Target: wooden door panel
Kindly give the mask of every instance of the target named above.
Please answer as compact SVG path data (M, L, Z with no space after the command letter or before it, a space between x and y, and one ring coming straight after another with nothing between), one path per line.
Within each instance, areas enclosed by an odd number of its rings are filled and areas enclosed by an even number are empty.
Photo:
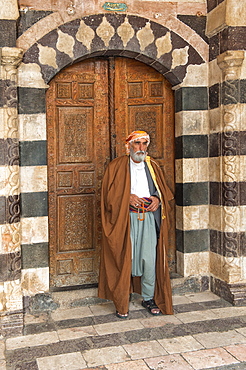
M94 249L95 243L93 230L94 232L95 199L95 195L90 194L84 195L62 196L58 196L58 249L57 253L70 252L74 252Z
M159 73L152 68L137 61L124 58L116 58L115 65L115 111L116 131L117 136L116 149L117 156L124 154L125 150L122 144L129 133L134 130L145 130L150 134L151 140L151 144L148 150L150 155L158 159L166 175L169 187L174 191L175 187L174 172L174 143L175 139L174 130L174 95L170 83Z
M138 61L121 58L116 58L115 65L115 101L116 141L116 150L117 156L124 154L125 149L122 144L128 134L134 130L143 130L148 132L151 139L151 143L148 149L148 154L158 160L165 174L166 180L173 193L175 189L174 164L174 143L175 139L174 130L174 98L171 86L164 77L152 68ZM169 238L169 264L172 271L175 271L176 252L175 241L175 207L172 203L171 208L170 220L171 228Z
M50 287L58 287L91 284L97 283L98 277L99 256L101 235L100 204L100 192L105 163L109 155L108 124L108 101L107 97L108 69L106 60L89 60L67 68L54 78L47 93L48 143L49 193L49 221L50 243Z
M125 154L124 142L127 135L132 131L138 129L147 131L151 138L150 155L159 160L166 174L168 184L174 191L174 107L173 94L169 83L154 69L134 60L123 58L111 60L93 59L78 63L63 70L53 79L47 92L47 110L49 213L50 278L51 289L69 286L97 284L98 278L99 256L101 240L100 195L103 175L111 156ZM175 235L174 206L171 217L172 230L169 240L169 257L171 265L175 263ZM111 72L114 64L114 73Z
M152 105L147 104L143 105L130 105L128 109L129 109L129 133L134 130L138 128L147 132L148 132L151 138L151 145L148 149L149 155L157 159L157 158L162 159L164 154L163 152L164 148L163 147L162 132L163 112L163 108L161 104L154 104Z
M91 127L93 127L93 120L94 116L93 111L93 107L58 107L57 111L58 115L59 128L58 137L58 154L59 164L66 163L75 163L92 162L93 158L92 147L92 132Z

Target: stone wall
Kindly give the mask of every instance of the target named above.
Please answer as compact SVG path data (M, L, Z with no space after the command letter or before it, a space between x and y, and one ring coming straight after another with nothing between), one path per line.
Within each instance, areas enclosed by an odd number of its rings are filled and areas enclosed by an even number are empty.
M7 333L11 332L18 333L22 330L23 320L21 278L21 246L20 223L20 187L19 164L19 142L18 119L17 78L17 69L22 59L23 51L15 47L15 40L16 20L18 16L18 10L17 5L13 1L10 5L5 3L0 12L0 17L2 21L0 26L1 30L0 42L6 45L1 44L0 61L0 137L1 147L0 170L1 183L0 194L0 218L1 228L0 251L0 304L1 332ZM5 315L6 311L9 315Z
M36 133L35 126L41 127L45 119L44 93L48 83L56 73L71 62L95 55L118 55L134 58L150 65L164 75L172 84L175 90L176 102L176 126L177 168L176 175L177 187L176 191L177 209L177 267L180 274L187 276L208 273L209 265L209 239L208 224L209 216L208 193L209 184L208 171L208 73L207 69L208 51L208 41L205 35L205 17L200 14L205 5L201 2L199 15L193 15L176 17L177 3L173 7L172 19L158 22L152 12L153 21L145 17L122 13L116 14L110 12L84 16L78 19L76 14L72 16L73 20L60 24L60 14L52 15L53 22L57 16L55 24L59 26L46 29L47 34L43 36L43 28L39 27L35 43L33 43L32 29L36 24L30 27L17 41L18 46L26 49L19 73L20 125L26 126L27 119L33 126L28 129L29 133ZM48 237L45 234L45 223L47 223L47 206L46 179L44 175L38 187L28 181L28 190L23 190L22 217L23 231L28 230L32 216L34 230L44 230L43 240L28 240L28 233L25 233L26 238L22 245L23 261L27 261L30 247L36 256L35 247L39 249L39 257L35 261L29 258L29 264L23 264L23 275L35 274L37 279L48 282L48 272L46 280L43 274L45 270L41 265L46 259ZM42 140L22 138L21 143L21 171L26 171L35 165L45 170L46 139L44 134ZM41 213L29 214L35 205ZM33 287L29 286L25 294L34 294ZM43 14L42 22L51 15ZM198 245L196 238L203 241ZM191 174L190 167L195 167ZM96 11L102 11L99 6ZM196 217L201 213L203 217Z
M222 2L208 1L207 34L210 39L209 105L210 109L210 143L209 147L210 177L210 268L212 279L212 290L218 294L237 304L245 303L246 258L245 247L246 243L245 234L245 151L245 94L246 88L245 71L245 60L246 34L245 9L242 4L228 0Z
M245 149L244 140L246 63L245 58L245 22L244 9L239 12L233 0L208 0L208 4L204 1L129 0L125 2L113 3L97 0L24 0L0 0L0 30L1 69L0 82L1 171L0 218L1 237L0 262L0 312L9 325L18 330L21 326L22 298L49 291L47 175L45 93L50 80L63 68L70 64L88 57L118 55L136 59L153 67L172 83L175 94L176 182L177 273L185 277L211 277L211 287L214 292L237 304L245 303L246 259L245 236Z

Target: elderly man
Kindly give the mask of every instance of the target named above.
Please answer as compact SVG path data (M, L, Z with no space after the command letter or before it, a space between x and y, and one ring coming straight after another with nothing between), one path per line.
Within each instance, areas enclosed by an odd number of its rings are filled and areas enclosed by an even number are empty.
M169 208L168 201L174 197L166 184L163 173L158 164L147 155L147 148L150 142L150 136L145 131L133 131L126 140L127 154L113 160L106 169L102 185L101 210L103 231L98 293L99 297L112 300L115 304L117 317L124 319L128 317L129 296L132 291L142 295L142 304L152 315L165 314L172 314L172 298L166 248L168 240L168 214Z

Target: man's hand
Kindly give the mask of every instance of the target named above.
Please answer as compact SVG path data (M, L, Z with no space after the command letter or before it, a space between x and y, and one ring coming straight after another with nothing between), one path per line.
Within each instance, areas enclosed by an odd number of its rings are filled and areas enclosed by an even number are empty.
M152 203L147 207L146 211L150 211L153 212L157 210L159 206L160 202L159 198L154 196L150 196L150 198L152 201Z
M137 195L133 194L130 194L130 205L132 205L134 207L140 207L141 205L141 197L140 199Z

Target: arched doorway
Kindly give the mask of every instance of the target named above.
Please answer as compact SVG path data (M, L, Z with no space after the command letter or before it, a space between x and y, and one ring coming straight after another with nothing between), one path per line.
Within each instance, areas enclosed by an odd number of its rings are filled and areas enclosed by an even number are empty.
M91 286L97 283L101 234L100 213L100 187L105 167L112 158L125 153L124 142L128 133L135 129L147 130L151 137L150 155L158 159L166 174L168 184L174 191L174 100L171 86L159 72L140 62L127 58L95 58L80 62L63 70L51 81L47 96L48 158L49 202L50 289L72 286ZM169 256L171 269L174 270L175 260L175 225L173 208L171 219L171 232L169 244Z

